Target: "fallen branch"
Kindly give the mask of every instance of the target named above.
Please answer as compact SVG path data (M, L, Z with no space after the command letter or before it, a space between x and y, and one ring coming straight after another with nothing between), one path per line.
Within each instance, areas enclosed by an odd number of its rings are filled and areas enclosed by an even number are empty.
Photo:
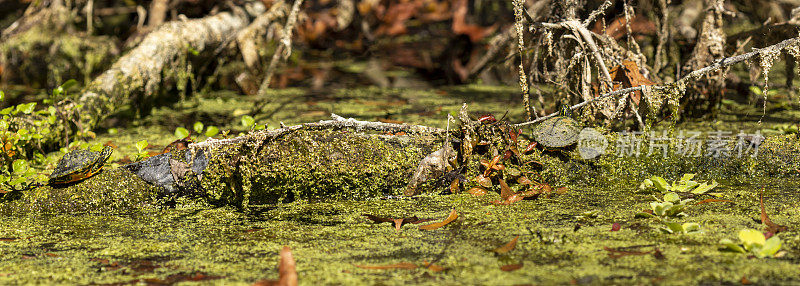
M148 97L168 88L163 87L165 81L179 82L192 75L186 75L177 70L189 68L188 57L190 53L197 53L199 57L207 56L219 46L227 42L228 38L248 25L252 14L224 12L206 18L184 21L173 21L162 25L150 34L135 48L117 60L112 67L93 80L76 99L68 98L54 104L55 109L66 120L59 120L45 127L53 131L42 138L40 143L45 146L55 145L74 132L83 133L90 131L106 117L135 101L146 101ZM13 124L10 129L30 128L31 118L18 117L10 120ZM262 13L265 7L260 3L256 2L250 11L254 13ZM71 124L78 126L78 130L72 130Z
M236 144L255 139L261 140L275 138L279 137L290 132L302 129L319 130L327 129L332 130L350 129L359 132L367 130L372 131L392 133L404 132L411 134L428 134L443 135L447 132L442 129L419 125L362 121L351 118L345 118L332 113L332 120L324 120L314 123L308 123L280 128L271 130L265 130L254 132L234 138L226 139L216 139L210 138L202 142L190 144L189 147L194 150L202 148L222 146Z

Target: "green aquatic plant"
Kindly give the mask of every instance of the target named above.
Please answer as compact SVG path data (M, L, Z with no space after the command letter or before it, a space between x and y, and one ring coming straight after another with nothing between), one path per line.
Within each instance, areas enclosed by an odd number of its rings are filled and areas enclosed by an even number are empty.
M659 176L654 176L648 179L646 179L640 184L639 188L643 190L653 189L654 188L662 193L671 192L682 193L703 194L717 187L718 183L712 180L710 184L706 182L700 183L693 180L695 174L684 174L680 179L670 184L663 178Z
M780 238L775 235L767 239L765 235L758 230L750 229L744 229L739 231L738 236L741 244L738 244L729 239L723 239L719 242L723 247L721 250L743 253L750 253L759 258L772 257L779 251L782 245Z
M208 137L213 137L219 134L219 129L215 126L206 126L201 122L198 121L194 123L192 128L195 134L202 134ZM177 127L174 132L174 134L177 139L181 139L189 137L192 134L189 130L183 127Z
M655 201L650 203L650 211L637 213L635 217L644 218L655 218L665 226L659 228L659 230L665 233L674 233L691 234L701 232L702 230L699 224L688 222L683 224L668 220L671 218L682 218L688 216L684 211L689 202L694 201L691 199L685 199L681 200L679 195L673 192L664 193L663 199L653 196Z
M136 159L137 157L136 161L139 161L145 159L149 157L149 155L146 149L149 145L149 144L146 140L142 140L135 143L135 146L137 150Z

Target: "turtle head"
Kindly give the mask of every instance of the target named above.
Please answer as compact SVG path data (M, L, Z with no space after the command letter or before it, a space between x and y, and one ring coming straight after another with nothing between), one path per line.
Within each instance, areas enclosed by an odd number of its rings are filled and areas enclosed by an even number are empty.
M109 159L112 154L114 150L112 147L108 146L104 146L104 147L101 151L96 162L96 164L102 166Z
M567 117L571 117L572 113L572 111L569 104L565 102L562 105L560 110L559 111L559 116Z

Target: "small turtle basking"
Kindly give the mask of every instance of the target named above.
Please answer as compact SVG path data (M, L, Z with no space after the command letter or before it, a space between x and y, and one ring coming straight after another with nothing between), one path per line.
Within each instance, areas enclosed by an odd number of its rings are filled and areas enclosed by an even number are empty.
M559 148L571 145L577 142L579 138L579 134L581 130L578 122L569 117L563 115L565 112L562 111L562 115L558 116L553 117L543 121L532 129L532 135L535 141L547 148Z
M49 183L52 185L66 184L76 182L88 178L101 171L102 167L109 158L113 151L112 147L106 146L99 152L88 150L76 150L68 153L63 156L50 176Z

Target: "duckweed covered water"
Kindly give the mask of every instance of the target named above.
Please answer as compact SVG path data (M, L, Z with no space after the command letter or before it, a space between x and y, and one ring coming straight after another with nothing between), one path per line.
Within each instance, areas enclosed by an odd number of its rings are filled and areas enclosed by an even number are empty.
M158 197L157 191L128 172L111 167L99 175L67 188L41 187L0 204L4 216L0 223L0 284L208 284L247 285L262 279L277 279L278 254L283 244L292 247L301 284L433 284L455 285L488 284L738 284L746 281L762 284L800 284L800 198L799 144L796 135L770 136L764 146L772 146L755 159L721 161L649 157L630 159L608 156L589 162L556 156L541 158L548 167L541 174L549 184L568 187L568 192L503 206L490 203L501 198L495 192L479 198L468 194L445 195L431 194L406 199L366 198L355 200L327 200L296 198L293 202L258 205L211 205L203 199ZM689 235L661 233L657 220L637 218L633 215L649 208L655 192L638 189L641 180L655 174L672 180L687 172L697 172L696 181L720 181L719 197L705 196L695 198L725 200L688 206L686 217L675 221L700 223L703 232ZM384 92L407 103L393 107L362 107L375 113L358 119L375 120L391 112L392 119L444 127L445 120L439 116L414 112L441 108L443 114L457 111L462 101L470 101L477 111L505 112L503 106L490 104L508 92L502 88L489 91L484 87L478 93L450 90L447 96L432 92ZM763 188L766 211L774 222L789 227L778 235L784 242L778 257L759 259L742 254L719 251L719 239L737 240L738 231L745 228L761 229L758 194ZM174 127L153 124L153 116L120 131L120 135L101 135L96 141L119 140L114 160L133 153L129 145L144 137L154 145L165 145ZM398 232L391 223L376 224L362 216L368 214L391 218L417 217L442 220L455 208L460 218L441 229L426 231L407 223ZM291 114L328 104L324 111L351 117L365 111L340 112L355 107L333 101L314 105L292 103ZM324 119L327 115L315 113L299 116L277 113L263 122L284 121L288 124ZM203 98L198 106L174 116L188 127L195 119L210 117L218 110L203 114ZM355 265L386 265L402 262L418 265L416 269L363 269ZM501 255L490 251L509 242L519 235L516 248ZM244 109L247 103L228 98L232 109ZM751 123L734 125L762 129L772 127ZM445 268L438 271L424 267L426 261ZM521 122L520 114L511 112L510 119ZM620 224L620 231L611 231L614 223ZM699 128L691 123L685 128Z

